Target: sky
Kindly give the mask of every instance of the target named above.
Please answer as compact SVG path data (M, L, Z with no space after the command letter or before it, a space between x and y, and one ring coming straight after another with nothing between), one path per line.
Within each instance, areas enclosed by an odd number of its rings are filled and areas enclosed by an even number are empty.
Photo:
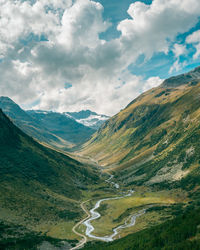
M87 109L103 114L112 115L118 112L141 93L162 83L164 79L190 70L200 65L200 0L145 0L141 1L129 0L94 0L0 0L0 95L9 97L25 109L34 109L51 110L59 112L76 111Z

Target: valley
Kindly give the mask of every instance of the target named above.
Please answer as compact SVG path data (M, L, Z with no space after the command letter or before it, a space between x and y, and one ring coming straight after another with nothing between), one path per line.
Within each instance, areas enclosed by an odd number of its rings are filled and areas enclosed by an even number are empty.
M200 72L200 67L183 75L166 80L159 86L143 93L117 114L111 118L88 111L78 113L62 113L39 111L25 111L6 97L0 97L1 105L6 112L0 111L0 249L45 249L47 245L54 249L148 249L145 239L154 247L163 245L161 249L167 249L167 242L163 243L165 236L170 242L172 249L179 249L184 245L193 249L198 249L200 242L199 232L200 218L199 214L200 196L200 173L199 169L200 157ZM85 127L86 121L98 118L106 121L98 128L91 121L92 127ZM75 116L77 120L84 120L81 124L67 116ZM175 239L172 234L173 229L180 236ZM154 234L155 242L151 239L150 234ZM189 229L185 228L186 223Z
M117 192L112 198L108 198L108 194L101 194L105 197L100 199L93 198L84 203L84 209L88 217L83 219L77 226L77 231L84 235L86 235L89 241L94 240L98 240L107 242L122 238L131 233L140 231L153 226L161 224L165 221L173 218L175 213L183 206L187 206L189 200L186 192L184 193L180 190L153 192L147 189L142 188L135 191L124 189L122 192L119 188ZM112 188L116 189L114 185L110 182Z
M200 132L199 123L200 105L199 92L200 88L199 77L200 68L199 67L188 73L167 80L160 86L144 93L133 101L123 110L105 122L101 128L93 135L92 139L82 146L79 154L99 163L103 172L108 172L114 175L113 181L119 183L121 187L125 190L133 189L135 192L129 197L125 197L122 199L111 199L102 201L100 207L96 210L102 215L90 222L94 228L93 235L102 240L105 235L112 235L113 231L116 227L123 226L130 216L138 213L141 209L145 209L146 213L140 217L138 217L134 226L130 228L124 228L115 239L125 237L130 234L149 229L155 227L155 230L166 221L173 221L178 216L183 214L192 207L196 211L199 207L199 182L200 178L199 173L199 140ZM88 210L95 206L95 202L89 201L92 205L88 206ZM82 231L86 230L81 226ZM106 242L105 245L100 245L106 248ZM98 243L94 247L98 246Z

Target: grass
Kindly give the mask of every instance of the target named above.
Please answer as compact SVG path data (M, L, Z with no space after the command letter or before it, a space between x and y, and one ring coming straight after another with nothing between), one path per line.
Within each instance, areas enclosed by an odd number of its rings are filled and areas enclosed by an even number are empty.
M93 185L98 184L99 180L96 169L87 166L61 153L45 147L39 144L16 127L0 110L0 124L1 128L0 133L0 220L17 225L21 225L32 231L45 233L48 232L51 236L64 239L74 239L76 236L72 234L71 230L75 222L80 220L84 213L80 207L80 203L84 198L83 192L88 190L88 184Z
M75 224L75 222L73 221L67 221L69 222L64 222L58 223L54 225L48 226L47 225L46 229L44 225L43 230L47 229L47 236L48 236L59 239L66 239L73 240L77 239L78 240L80 239L76 234L72 232L72 229Z
M173 158L178 157L187 147L192 145L196 148L199 147L197 141L188 143L184 145L184 141L188 140L194 133L194 129L197 128L200 115L199 102L196 97L199 93L199 88L200 84L192 87L187 85L174 89L167 90L161 87L153 89L142 94L123 110L109 120L93 137L82 149L81 153L97 159L102 166L114 172L122 182L129 184L141 185L149 180L151 184L167 181L172 177L172 181L176 181L176 179L185 177L190 171L176 172L176 164L174 164L174 170L168 175L164 175L160 178L151 180L162 167L160 162L166 163ZM151 160L151 167L148 167L149 164L142 164L145 160L152 156L155 158ZM130 172L134 169L138 168L138 174L133 173L130 177ZM142 169L146 176L137 177ZM180 158L177 163L183 163ZM164 90L168 95L162 94ZM191 164L188 161L187 165Z
M33 250L38 249L41 244L45 243L49 244L52 248L57 247L61 247L64 245L75 245L76 241L77 240L72 240L62 241L58 239L50 237L45 234L38 233L33 231L29 230L25 227L11 223L7 223L0 221L0 249L3 250L16 250L21 249L26 250Z
M169 206L175 203L180 202L186 202L187 200L186 194L181 192L179 190L168 192L170 191L154 192L145 192L140 190L136 192L130 197L128 197L117 200L104 201L98 210L102 215L99 219L91 222L95 229L94 234L98 236L103 236L112 234L112 229L124 223L128 216L132 214L136 214L138 211L151 206L158 206L165 205ZM166 209L161 212L159 211L148 212L144 215L140 217L136 220L136 226L128 228L124 230L119 234L122 236L124 236L134 231L137 231L145 228L149 225L153 224L157 224L165 218L165 219L170 216L170 212ZM101 210L103 207L103 211Z
M186 250L190 249L195 250L200 250L200 242L199 238L200 228L199 229L200 221L200 210L192 206L188 206L184 212L180 211L177 217L173 219L167 221L159 225L153 226L147 229L129 235L123 238L110 243L96 242L91 242L87 244L84 248L86 250L98 249L105 250L135 250L133 249L142 250L157 249L166 250L170 250L174 249L179 250Z

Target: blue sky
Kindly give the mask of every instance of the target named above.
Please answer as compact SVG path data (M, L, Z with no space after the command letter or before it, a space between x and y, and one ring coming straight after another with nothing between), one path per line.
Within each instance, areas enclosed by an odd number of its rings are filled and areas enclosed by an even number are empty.
M190 70L200 65L200 0L146 0L142 1L128 0L119 1L115 0L59 0L1 0L0 5L1 16L0 21L0 95L8 96L25 108L52 110L60 112L88 109L101 113L112 115L116 113L143 92L162 83L164 79Z
M192 69L200 65L200 59L194 60L193 61L192 56L195 52L193 46L187 44L188 50L188 54L180 57L180 63L186 63L178 72L173 72L169 73L171 66L175 61L175 58L173 58L173 52L166 55L163 53L158 53L154 55L151 59L144 63L144 56L141 56L136 62L129 66L129 70L134 74L138 75L142 75L146 79L152 76L158 76L163 79L167 78L171 76L183 73ZM129 5L137 1L129 0L120 1L112 0L101 0L97 2L99 2L104 6L104 10L103 15L104 19L109 20L113 25L105 32L99 35L100 37L106 40L110 40L120 36L120 32L116 29L119 22L125 19L130 17L127 12ZM191 28L188 32L178 35L176 41L180 43L180 44L184 44L187 36L200 29L200 20L195 26ZM152 2L152 0L143 0L144 3L150 5Z
M100 2L104 7L104 9L103 16L105 20L109 20L112 24L112 25L107 31L99 36L107 40L111 40L112 39L120 36L120 32L116 29L119 22L127 18L131 18L130 17L127 12L128 9L130 5L131 4L137 1L133 0L125 0L121 1L111 0L101 0L95 2ZM140 2L144 2L146 4L151 4L152 2L152 0L144 0Z

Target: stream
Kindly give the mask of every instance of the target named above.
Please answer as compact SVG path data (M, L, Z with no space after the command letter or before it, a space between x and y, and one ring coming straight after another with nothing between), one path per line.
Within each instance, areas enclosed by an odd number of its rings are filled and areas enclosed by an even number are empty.
M115 236L119 233L121 229L127 228L135 225L136 219L138 217L144 214L145 213L145 209L140 210L137 214L131 215L129 216L123 224L113 229L113 233L110 235L99 237L101 236L96 236L93 234L91 233L95 230L94 228L91 224L91 222L101 217L101 215L96 211L94 210L98 209L103 201L114 200L120 199L131 196L134 192L133 190L129 190L128 193L122 196L109 198L100 199L100 200L96 202L95 206L90 211L91 217L83 222L83 223L86 227L86 230L85 234L89 237L94 239L103 241L108 242L113 241ZM111 176L105 181L112 184L115 188L119 189L119 184L115 183L111 181L114 176L113 175L109 175Z

